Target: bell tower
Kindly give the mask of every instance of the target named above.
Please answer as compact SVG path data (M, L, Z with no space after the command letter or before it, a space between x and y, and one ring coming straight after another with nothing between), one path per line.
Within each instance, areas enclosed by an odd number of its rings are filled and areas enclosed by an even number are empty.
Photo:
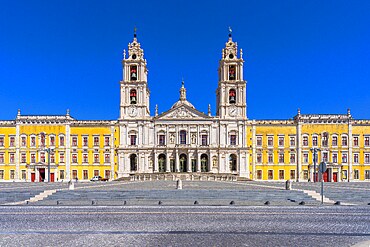
M134 37L132 42L128 44L128 56L126 56L126 52L124 49L123 54L122 66L123 68L123 78L120 82L120 119L141 118L145 118L150 117L149 102L150 93L148 88L147 81L147 73L148 73L146 60L144 58L144 53L141 47L139 42L137 40L136 29L135 27L134 33Z
M247 106L246 101L246 82L243 78L243 62L244 64L242 49L238 55L237 43L232 40L232 31L229 27L229 37L224 49L222 49L222 57L219 63L218 74L218 87L216 91L217 101L216 103L217 111L216 115L223 119L247 118L246 111Z

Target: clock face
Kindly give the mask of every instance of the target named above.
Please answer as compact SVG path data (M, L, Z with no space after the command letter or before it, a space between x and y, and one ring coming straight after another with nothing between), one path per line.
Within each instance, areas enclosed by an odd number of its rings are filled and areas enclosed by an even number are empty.
M128 110L128 112L129 116L134 117L137 115L137 108L133 106L130 106Z
M229 111L229 115L232 116L236 116L237 114L237 109L234 105L233 107L230 107Z

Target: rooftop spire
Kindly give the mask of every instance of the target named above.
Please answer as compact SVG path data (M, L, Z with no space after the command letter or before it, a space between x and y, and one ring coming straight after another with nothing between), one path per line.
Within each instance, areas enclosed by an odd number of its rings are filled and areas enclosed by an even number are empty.
M230 26L228 27L229 33L228 37L229 35L229 39L231 39L232 35L232 30Z
M137 30L136 25L134 28L134 38L138 37L137 36L136 32Z

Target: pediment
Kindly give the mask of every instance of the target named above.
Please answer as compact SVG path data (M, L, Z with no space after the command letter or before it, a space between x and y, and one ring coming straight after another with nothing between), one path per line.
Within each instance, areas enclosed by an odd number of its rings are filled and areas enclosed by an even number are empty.
M182 105L180 105L175 108L171 109L168 111L161 114L157 116L157 119L201 119L210 118L210 117L199 111L184 104Z

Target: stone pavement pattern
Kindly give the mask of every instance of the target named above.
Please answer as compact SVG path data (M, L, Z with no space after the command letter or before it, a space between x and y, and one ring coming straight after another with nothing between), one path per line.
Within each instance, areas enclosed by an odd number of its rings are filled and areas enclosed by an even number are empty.
M341 207L333 206L311 207L263 207L211 207L193 206L185 207L181 206L173 207L168 206L142 207L125 206L117 207L108 207L90 206L80 207L54 206L50 207L40 206L9 206L0 208L0 246L89 246L93 245L116 246L281 246L351 246L359 242L370 240L369 226L370 222L370 213L367 207Z

